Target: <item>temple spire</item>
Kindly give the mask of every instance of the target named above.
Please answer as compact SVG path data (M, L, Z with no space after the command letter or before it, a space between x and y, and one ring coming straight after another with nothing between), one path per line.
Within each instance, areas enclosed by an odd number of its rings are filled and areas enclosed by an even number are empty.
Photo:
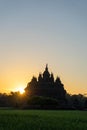
M48 71L48 64L46 64L46 69L44 70Z

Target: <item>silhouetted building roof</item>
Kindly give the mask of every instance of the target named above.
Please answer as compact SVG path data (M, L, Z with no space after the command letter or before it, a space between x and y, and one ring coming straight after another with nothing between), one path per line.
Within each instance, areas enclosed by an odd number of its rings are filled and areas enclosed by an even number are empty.
M50 75L48 68L48 66L47 64L45 70L42 74L40 73L38 77L39 78L33 77L32 79L28 84L26 88L25 89L26 92L29 93L30 96L41 96L55 98L59 99L63 99L65 98L66 90L65 91L64 86L61 82L60 78L58 76L55 81L54 79L54 76L52 72Z

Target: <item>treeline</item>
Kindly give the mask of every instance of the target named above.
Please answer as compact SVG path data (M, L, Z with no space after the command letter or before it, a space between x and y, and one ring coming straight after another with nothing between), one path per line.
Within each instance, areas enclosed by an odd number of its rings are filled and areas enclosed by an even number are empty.
M22 95L18 92L11 92L9 95L5 93L1 94L3 93L0 93L0 107L4 107L4 108L6 107L20 109L65 109L80 110L87 110L87 97L81 94L75 95L66 94L66 99L64 101L51 98L47 97L35 96L31 97L25 93L25 94Z

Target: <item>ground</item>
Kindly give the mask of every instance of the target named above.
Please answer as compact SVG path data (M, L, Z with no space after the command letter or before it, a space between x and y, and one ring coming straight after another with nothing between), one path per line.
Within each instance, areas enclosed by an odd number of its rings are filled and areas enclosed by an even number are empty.
M63 129L68 130L87 130L87 111L61 111L57 110L59 111L51 110L0 110L0 130L65 130Z

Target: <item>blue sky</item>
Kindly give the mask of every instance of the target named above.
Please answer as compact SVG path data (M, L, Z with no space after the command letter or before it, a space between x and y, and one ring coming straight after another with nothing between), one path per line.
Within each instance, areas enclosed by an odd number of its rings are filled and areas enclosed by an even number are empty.
M87 93L87 83L86 79L87 75L87 59L86 61L87 53L87 0L14 0L1 0L0 3L0 60L0 72L1 91L13 90L18 84L26 84L31 78L33 74L37 76L39 72L44 70L45 64L48 63L50 71L54 72L55 77L59 75L66 88L69 93Z

